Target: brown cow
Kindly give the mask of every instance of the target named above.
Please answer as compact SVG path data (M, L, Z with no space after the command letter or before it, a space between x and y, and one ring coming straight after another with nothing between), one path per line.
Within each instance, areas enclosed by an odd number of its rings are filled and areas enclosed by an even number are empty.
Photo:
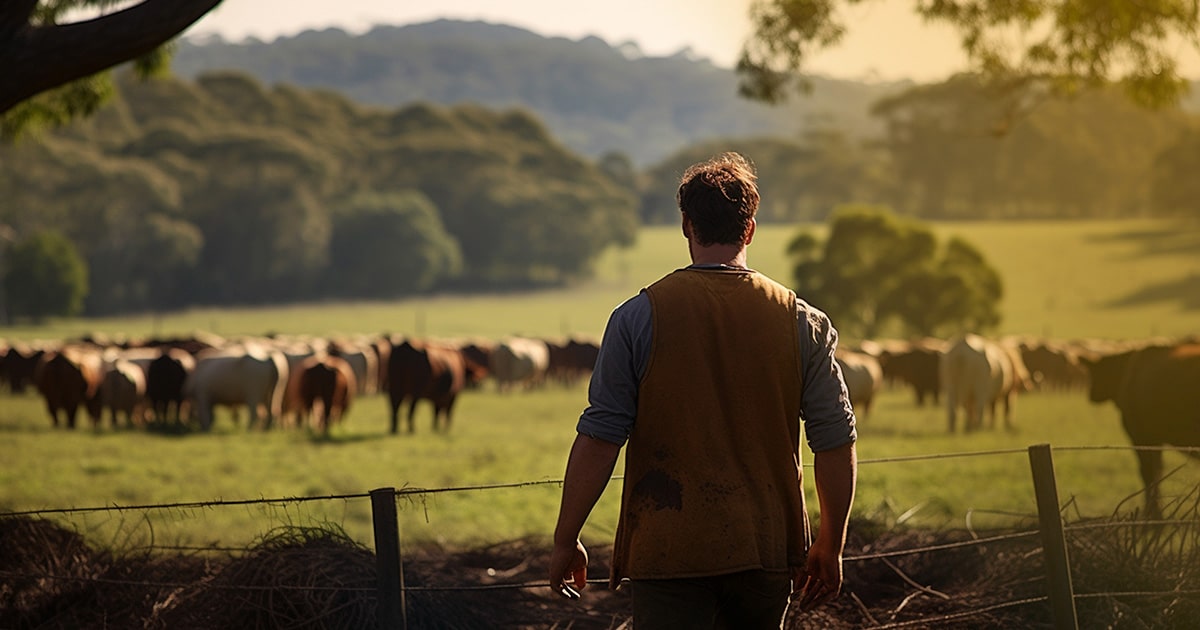
M111 415L111 427L119 427L118 414L125 413L127 427L143 423L142 413L145 397L145 372L135 362L119 357L108 365L98 391L99 405L102 411L107 409Z
M75 428L78 409L84 405L94 424L98 424L101 410L99 403L98 391L103 377L101 355L96 351L80 347L66 347L43 354L35 369L34 380L38 390L44 398L54 426L59 426L60 411L68 428Z
M467 381L467 362L458 348L416 341L405 340L392 346L388 365L391 418L391 433L398 433L398 410L407 399L409 406L407 420L409 434L414 432L414 413L418 400L428 399L434 406L433 429L439 431L439 418L444 417L440 429L448 432L452 417L452 409L458 394L464 387Z
M1024 343L1020 345L1022 359L1031 375L1032 380L1038 388L1047 391L1062 391L1078 389L1087 385L1087 372L1076 352L1062 345L1044 342Z
M591 340L572 337L560 342L546 340L549 351L549 361L546 378L570 387L591 373L594 367L599 350L599 343Z
M489 374L489 368L492 354L495 348L495 342L483 339L473 339L459 345L467 365L467 388L476 389Z
M341 420L349 409L357 388L354 371L348 362L341 357L328 355L314 355L302 361L296 368L297 374L290 382L296 391L288 393L288 398L294 398L293 408L297 410L300 426L307 426L309 414L313 415L323 434L328 435L330 425Z
M6 379L13 394L22 394L28 386L34 385L34 372L44 352L42 348L35 348L19 343L15 343L6 349L4 358L5 374Z
M901 381L910 385L913 389L917 407L923 407L928 396L934 404L938 404L941 387L939 366L940 358L939 348L930 342L913 344L902 350L885 349L878 357L885 378L890 382Z
M1112 400L1119 409L1123 428L1135 447L1155 447L1167 445L1182 447L1200 447L1200 343L1185 343L1171 346L1153 346L1083 360L1090 374L1089 398L1094 404ZM1162 476L1163 456L1161 450L1136 450L1140 473L1145 487L1145 507L1148 518L1161 519L1159 482ZM1191 457L1200 457L1196 452L1190 452Z

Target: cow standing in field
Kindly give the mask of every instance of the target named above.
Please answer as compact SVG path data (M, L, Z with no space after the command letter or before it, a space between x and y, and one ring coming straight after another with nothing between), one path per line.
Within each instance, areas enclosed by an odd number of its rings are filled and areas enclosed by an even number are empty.
M883 372L879 362L876 358L864 353L845 350L839 350L835 355L835 359L841 369L849 397L857 415L863 418L868 416L874 400L882 385L883 379Z
M159 357L152 360L146 369L146 396L156 421L165 423L170 417L173 410L173 419L177 424L181 422L184 415L182 409L185 403L184 384L195 367L196 361L192 354L182 349L164 346Z
M479 387L481 382L490 375L491 356L495 349L496 344L490 340L480 339L473 339L458 345L468 366L467 387L473 389Z
M287 361L281 352L254 344L233 346L219 350L202 352L197 358L196 365L185 384L184 394L192 403L199 420L201 431L211 430L215 404L235 408L244 405L250 410L250 425L259 424L265 429L270 428L274 419L282 413L282 403L288 377Z
M1087 386L1088 377L1087 372L1077 353L1065 346L1046 341L1021 343L1021 357L1029 371L1033 382L1038 389L1046 391L1069 391Z
M377 360L379 355L368 343L363 343L353 340L342 339L334 341L329 344L328 353L333 356L338 356L345 360L353 370L356 378L356 393L362 395L369 395L377 392L378 376L379 372Z
M328 435L331 424L339 422L349 409L357 388L354 371L346 360L338 356L322 355L315 355L304 360L295 369L297 374L290 379L296 391L288 394L295 397L294 405L298 412L299 426L307 426L309 415L312 415L323 434Z
M599 351L599 343L593 340L570 337L560 342L545 340L549 352L548 361L547 378L568 387L587 377L593 370Z
M99 406L111 414L111 427L119 427L118 414L125 414L126 426L132 426L136 423L141 424L143 420L141 414L144 405L146 390L146 376L142 368L132 361L122 358L118 358L110 363L104 373L99 390Z
M923 407L927 398L938 405L941 388L940 364L941 346L929 342L907 344L902 348L887 348L882 351L878 358L886 380L890 383L900 381L909 384L914 391L916 406Z
M1185 343L1171 346L1152 346L1084 360L1090 376L1089 398L1094 404L1112 400L1119 409L1123 428L1134 447L1155 447L1167 445L1182 447L1200 447L1200 343ZM1155 519L1161 518L1159 482L1163 471L1163 456L1160 450L1137 450L1136 454L1145 491L1145 507L1148 518ZM1200 454L1191 451L1190 456L1200 458Z
M44 398L54 426L59 426L60 411L68 428L75 429L79 407L85 407L94 424L98 423L100 413L98 392L103 376L103 364L101 355L92 349L80 347L63 347L56 351L51 351L42 355L34 371L34 381L39 392Z
M398 432L399 408L405 401L409 402L407 421L409 434L413 433L415 408L419 400L429 400L433 406L433 430L448 431L452 420L452 411L457 396L467 383L467 364L461 351L457 348L416 341L405 340L392 346L388 365L391 420L390 428L393 435Z
M1019 358L1017 350L973 334L967 334L949 342L941 354L939 366L940 378L944 392L950 433L955 431L957 410L961 407L966 410L965 431L973 431L982 427L985 413L991 427L995 428L996 404L1002 402L1005 428L1012 430L1012 408L1015 395L1030 388L1028 374Z
M34 379L34 373L45 350L41 348L35 348L22 344L16 343L4 350L4 375L12 394L23 394L28 386L32 385L36 386Z
M511 337L500 341L490 355L490 373L496 382L498 391L509 391L519 384L529 389L544 383L550 361L550 352L547 343L540 339Z

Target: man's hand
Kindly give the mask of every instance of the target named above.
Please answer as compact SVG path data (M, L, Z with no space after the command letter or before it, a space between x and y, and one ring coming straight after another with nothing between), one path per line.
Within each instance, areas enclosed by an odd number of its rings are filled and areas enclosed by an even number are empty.
M796 569L793 576L793 595L798 597L795 604L803 611L809 611L837 597L840 593L843 578L841 554L818 542L809 549L806 567L802 570Z
M557 593L572 599L578 598L579 594L586 586L588 557L586 549L580 541L576 540L573 544L555 544L550 558L549 581L550 588Z

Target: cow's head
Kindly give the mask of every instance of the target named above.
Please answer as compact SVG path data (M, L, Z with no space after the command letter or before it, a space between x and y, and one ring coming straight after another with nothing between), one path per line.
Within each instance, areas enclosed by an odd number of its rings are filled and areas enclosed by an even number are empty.
M1116 354L1101 356L1097 358L1087 357L1081 358L1081 363L1089 373L1089 400L1094 403L1099 403L1117 399L1132 352L1125 352Z

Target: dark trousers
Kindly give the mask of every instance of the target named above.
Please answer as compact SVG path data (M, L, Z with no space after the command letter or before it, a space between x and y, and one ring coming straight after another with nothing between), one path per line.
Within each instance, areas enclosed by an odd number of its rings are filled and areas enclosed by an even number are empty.
M630 585L632 601L634 630L751 629L780 630L788 606L791 584L790 573L753 570L724 575L689 578L650 580L633 580Z

